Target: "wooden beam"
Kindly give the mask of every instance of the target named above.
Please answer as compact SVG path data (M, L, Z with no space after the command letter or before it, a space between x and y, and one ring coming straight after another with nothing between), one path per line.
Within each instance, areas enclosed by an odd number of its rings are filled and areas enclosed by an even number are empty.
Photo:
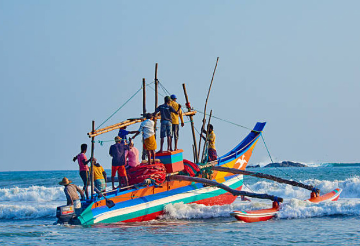
M197 163L199 162L198 153L196 137L194 125L193 119L192 115L188 115L190 118L191 127L192 131L193 138L194 150L194 162ZM185 98L188 111L189 112L183 113L183 115L187 115L187 113L192 112L190 106L189 108L190 104L189 102L187 93L185 83L182 84L183 87Z

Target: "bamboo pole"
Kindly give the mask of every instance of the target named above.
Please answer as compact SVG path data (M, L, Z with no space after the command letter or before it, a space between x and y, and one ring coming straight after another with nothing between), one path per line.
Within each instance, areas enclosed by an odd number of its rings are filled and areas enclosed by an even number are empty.
M145 78L143 78L143 117L146 117L146 87ZM146 159L146 155L144 147L144 145L142 145L142 160L145 160ZM142 135L142 140L144 143L144 138Z
M155 66L155 111L158 106L158 80L157 75L158 67L158 63L156 63ZM155 118L154 127L154 131L156 134L156 129L157 121ZM156 139L156 135L155 133L155 137Z
M313 191L314 187L313 186L304 184L294 181L287 180L270 175L261 173L257 173L243 170L236 169L234 168L230 168L218 166L214 166L212 169L217 171L226 172L237 174L240 174L252 176L260 178L268 179L279 183L283 183L294 186L303 188L308 190Z
M194 124L192 115L189 115L191 124L192 133L193 137L194 149L195 156L194 154L194 162L197 163L199 162L198 152L197 145L196 137L195 132ZM190 106L186 89L185 83L183 83L183 88L186 101L186 105L187 105L188 112L184 113L184 115L188 115L185 113L187 113L191 112L191 108L188 106Z
M206 110L209 97L213 81L217 66L219 58L218 56L216 62L216 63L213 73L211 81L208 92L204 108L204 115L203 119L202 123L203 122L202 126L201 131L204 129L206 122ZM201 134L200 132L199 148L199 151L201 147L201 143L202 137L201 139ZM198 160L199 158L199 154L201 153L198 153Z
M94 191L94 165L93 161L94 155L94 141L95 143L94 137L92 137L91 142L91 200L93 199ZM94 133L95 127L95 121L92 121L92 130ZM87 187L86 188L87 190Z
M205 184L210 186L214 186L229 192L230 193L235 196L245 196L257 198L262 199L269 199L273 201L276 201L283 202L283 198L270 195L266 194L262 194L252 193L249 192L236 190L229 187L221 183L219 183L215 181L197 177L193 177L181 175L173 175L168 177L169 180L187 181Z
M99 129L93 133L91 132L87 133L87 134L90 138L93 137L109 132L123 127L125 126L129 126L134 124L139 123L147 119L144 117L140 117L142 118L137 118L129 120L124 121L107 127L105 128ZM198 112L196 111L192 111L184 113L183 114L183 115L188 116L192 116L196 114ZM159 116L161 115L157 116L157 120L158 119L162 118Z
M206 139L203 147L202 158L201 160L202 164L204 162L205 150L207 142L207 140L209 133L209 127L212 115L212 111L211 109L210 114L208 124L207 126L205 139Z
M158 106L158 80L157 75L158 67L158 63L156 63L155 66L155 110Z

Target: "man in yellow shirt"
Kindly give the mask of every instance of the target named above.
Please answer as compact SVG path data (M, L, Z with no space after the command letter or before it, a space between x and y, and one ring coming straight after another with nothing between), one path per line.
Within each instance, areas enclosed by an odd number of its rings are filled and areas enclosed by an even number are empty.
M208 161L212 161L217 159L217 154L215 144L216 136L213 130L213 125L209 124L208 127L208 135L206 140L208 143ZM207 133L204 129L203 132L203 133ZM202 137L205 139L205 138L203 135Z
M94 183L96 188L101 192L105 192L106 190L106 173L101 165L98 163L97 162L96 158L93 158L94 163L93 168L94 166Z
M172 129L172 136L170 145L170 149L172 152L172 138L174 138L174 150L177 150L177 146L179 135L179 116L181 121L181 125L183 128L184 124L183 117L181 108L180 111L179 109L179 104L176 102L177 98L175 94L171 95L171 99L170 106L174 108L176 112L179 110L179 113L178 111L178 115L174 113L171 113Z

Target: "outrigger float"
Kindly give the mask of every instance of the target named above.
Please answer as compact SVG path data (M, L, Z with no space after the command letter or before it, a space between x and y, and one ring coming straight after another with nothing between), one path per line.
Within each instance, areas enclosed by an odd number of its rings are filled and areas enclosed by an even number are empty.
M187 94L185 84L182 84L186 101L187 112L182 113L190 118L193 138L193 146L194 162L183 159L183 150L165 152L157 155L160 160L157 166L142 164L140 169L155 169L164 171L164 178L162 179L151 176L145 177L142 182L137 181L129 186L102 193L95 193L93 175L91 175L91 198L81 202L81 209L75 210L73 205L57 207L57 213L58 223L64 223L86 225L91 225L99 223L134 222L148 221L159 218L163 213L166 205L181 202L187 204L191 203L202 204L208 206L232 204L238 196L243 196L273 200L273 208L250 211L235 211L231 214L237 219L246 222L253 222L269 220L274 217L281 207L282 198L266 194L260 194L242 191L243 183L243 175L247 175L274 180L274 181L296 186L311 190L310 202L337 201L342 190L337 189L320 197L320 191L314 187L264 174L245 171L254 148L265 126L266 122L258 122L253 129L240 143L227 153L214 161L207 162L205 142L202 156L200 156L200 142L198 149L194 128L193 117L197 112L191 108ZM134 124L142 122L146 119L142 117L124 121L110 126L95 130L95 123L92 121L92 131L88 133L91 140L91 157L94 157L94 145L96 136ZM217 60L206 101L202 129L205 129L206 106L217 65ZM155 69L155 108L157 105L158 84L157 75L157 63ZM146 112L145 101L145 79L143 79L143 116ZM211 114L207 124L210 124Z

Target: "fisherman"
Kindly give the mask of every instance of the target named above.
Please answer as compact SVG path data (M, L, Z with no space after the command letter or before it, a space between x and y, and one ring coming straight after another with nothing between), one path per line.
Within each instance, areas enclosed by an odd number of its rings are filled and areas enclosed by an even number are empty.
M110 147L109 152L110 156L112 156L112 168L111 177L112 185L112 189L115 190L114 179L116 172L118 173L118 178L119 184L118 188L126 186L128 186L128 180L126 171L125 166L125 152L128 148L128 146L124 144L126 143L121 142L121 138L117 135L115 138L115 144Z
M82 144L81 147L81 153L74 157L73 159L74 163L77 159L79 167L79 174L83 182L83 191L85 191L85 194L87 199L89 198L88 191L89 181L88 183L89 173L89 167L86 165L90 162L90 158L88 161L85 154L87 150L87 144Z
M106 172L105 172L103 167L98 163L96 158L93 158L94 177L94 182L96 190L97 189L101 192L105 192L106 190L106 179L107 177Z
M148 164L151 164L151 156L153 156L153 162L155 165L155 155L156 157L155 151L157 147L155 136L154 125L155 124L153 120L153 114L149 113L145 115L147 120L143 121L140 126L138 131L136 131L135 135L131 138L129 139L134 139L141 132L143 133L144 143L144 148L147 152L148 158Z
M179 114L171 113L172 131L172 136L170 145L170 149L172 152L172 140L174 137L174 148L175 152L177 150L177 146L179 135L179 117L181 121L181 127L185 126L184 125L182 110L178 107L181 105L176 102L177 98L175 94L171 95L171 101L170 106L174 108L174 110L178 111Z
M127 161L127 166L131 167L135 167L139 165L140 164L139 159L139 152L137 148L133 146L135 145L130 137L129 146L129 150L126 150L125 153L125 158Z
M80 209L81 207L81 203L78 196L77 192L79 192L83 200L85 199L84 197L84 193L79 187L74 184L70 184L72 183L72 181L65 177L64 177L60 183L59 181L59 185L61 185L65 186L64 188L64 192L66 196L67 200L67 205L74 205L75 210L76 209Z
M212 161L217 159L217 154L215 144L216 136L213 130L213 126L214 125L210 124L208 126L208 135L206 140L202 134L202 138L207 141L208 141L208 161ZM203 132L203 133L207 133L204 129Z
M165 103L156 108L155 113L155 114L159 112L160 112L161 116L161 127L160 134L161 142L160 153L163 152L163 148L164 138L167 137L167 141L168 145L167 151L171 151L171 131L172 127L171 120L171 113L173 113L178 114L180 109L181 109L181 105L179 103L179 107L177 111L172 107L170 106L171 98L167 95L164 99Z
M126 129L127 127L125 126L119 129L119 131L118 136L123 140L121 141L127 142L127 135L129 134L133 134L137 132L135 131L127 131Z

